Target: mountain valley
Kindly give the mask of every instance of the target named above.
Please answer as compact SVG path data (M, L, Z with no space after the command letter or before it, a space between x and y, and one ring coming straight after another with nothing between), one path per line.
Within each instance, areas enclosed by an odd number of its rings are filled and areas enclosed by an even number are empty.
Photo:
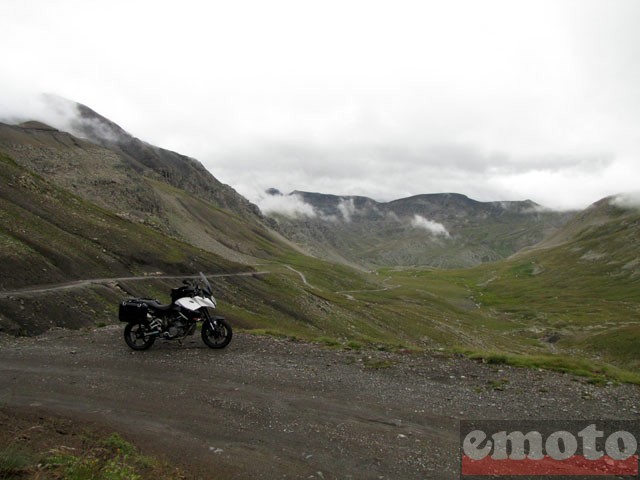
M527 362L582 371L589 376L615 375L633 380L638 357L631 346L638 333L638 209L609 197L582 212L553 212L530 201L479 202L459 194L428 194L382 203L365 197L341 196L296 191L286 196L273 189L271 195L307 204L307 215L263 212L229 187L220 183L198 161L145 143L87 107L76 104L77 115L68 122L72 134L33 120L16 125L0 124L0 150L2 157L0 237L2 242L0 288L13 293L0 296L0 328L9 333L37 334L56 326L78 327L114 323L118 298L127 295L150 295L162 299L175 281L162 276L188 275L203 271L216 276L215 286L221 312L242 330L316 341L338 347L460 351L483 358L499 353L509 362ZM90 281L60 290L45 288L81 280ZM580 358L583 366L572 365L571 358Z
M75 115L64 125L47 125L36 120L0 125L0 424L0 473L32 478L89 467L104 473L117 464L124 478L375 478L454 478L460 473L459 422L464 419L611 418L635 420L640 413L640 250L640 206L622 196L603 198L581 212L553 212L530 201L480 202L456 193L426 194L384 203L367 198L295 191L286 196L272 189L270 195L284 205L291 201L302 210L263 211L210 174L197 160L147 144L85 106L72 104ZM132 352L124 343L116 309L124 297L146 297L168 302L170 289L198 272L206 272L218 302L216 311L234 326L233 342L223 350L213 351L191 336L177 343L159 341L147 352ZM117 432L117 447L107 455L104 440L96 444L101 458L86 450L88 425L102 432ZM162 463L141 454L130 442L170 463Z

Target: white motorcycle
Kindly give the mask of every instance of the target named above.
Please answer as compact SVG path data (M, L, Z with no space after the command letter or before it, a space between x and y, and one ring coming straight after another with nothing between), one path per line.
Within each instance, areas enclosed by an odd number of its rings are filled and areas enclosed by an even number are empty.
M135 350L145 350L151 347L157 338L168 340L182 340L196 331L198 322L202 321L201 336L204 343L211 348L218 349L226 347L232 339L232 329L228 322L222 317L210 315L210 310L216 309L216 301L213 295L211 285L206 277L200 272L200 279L183 281L183 286L171 289L171 303L164 305L157 300L145 298L132 298L121 301L119 308L119 320L127 323L124 332L124 337L128 346Z

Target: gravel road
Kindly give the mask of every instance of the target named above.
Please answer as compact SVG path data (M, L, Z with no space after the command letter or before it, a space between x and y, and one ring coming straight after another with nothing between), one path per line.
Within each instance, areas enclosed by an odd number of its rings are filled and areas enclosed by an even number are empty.
M4 290L0 291L0 299L6 298L31 296L41 294L48 294L61 291L82 289L92 285L105 285L114 284L118 282L141 281L156 279L174 279L178 280L191 279L199 279L201 275L173 275L153 274L155 275L138 276L118 277L98 278L72 281L55 284L25 287L13 290ZM250 272L244 272L217 274L208 273L206 277L211 278L234 277L265 275L271 273L267 271Z
M557 373L482 364L468 359L436 354L425 355L361 351L342 351L286 340L237 334L228 348L219 352L209 349L195 335L182 344L159 342L148 352L131 352L122 339L122 325L92 330L74 331L57 329L35 338L0 337L0 407L29 407L82 420L91 420L119 431L186 468L194 478L216 479L283 478L382 478L386 479L455 478L458 474L458 420L467 418L542 419L595 419L608 418L637 419L640 408L640 388L628 385L594 386L579 378Z

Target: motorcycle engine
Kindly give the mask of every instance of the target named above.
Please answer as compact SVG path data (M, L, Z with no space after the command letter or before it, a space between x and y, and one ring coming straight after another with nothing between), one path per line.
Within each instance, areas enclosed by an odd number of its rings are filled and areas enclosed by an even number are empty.
M168 338L174 338L180 336L185 336L185 325L179 320L174 320L169 326L165 332L165 336Z

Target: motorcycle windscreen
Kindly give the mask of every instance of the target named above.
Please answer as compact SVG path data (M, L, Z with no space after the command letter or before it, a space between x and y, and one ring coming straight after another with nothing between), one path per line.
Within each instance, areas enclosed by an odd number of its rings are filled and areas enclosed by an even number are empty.
M200 275L203 282L205 286L205 293L210 296L212 296L212 287L210 283L206 277L201 271L200 274Z

